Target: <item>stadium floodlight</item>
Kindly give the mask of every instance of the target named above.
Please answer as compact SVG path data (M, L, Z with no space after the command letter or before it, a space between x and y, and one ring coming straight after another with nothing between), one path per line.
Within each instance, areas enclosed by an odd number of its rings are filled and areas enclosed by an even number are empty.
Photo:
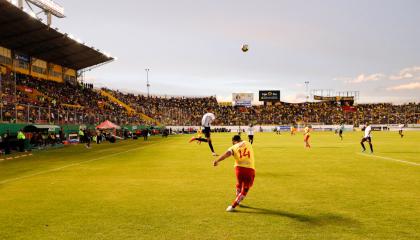
M104 51L103 53L106 57L111 58L111 54L107 52Z
M18 6L18 1L16 0L8 0L9 2L16 6Z
M65 17L64 12L64 8L58 4L50 0L27 0L40 8L46 11L59 18L63 18Z
M37 19L37 17L35 13L30 11L27 12L32 18Z

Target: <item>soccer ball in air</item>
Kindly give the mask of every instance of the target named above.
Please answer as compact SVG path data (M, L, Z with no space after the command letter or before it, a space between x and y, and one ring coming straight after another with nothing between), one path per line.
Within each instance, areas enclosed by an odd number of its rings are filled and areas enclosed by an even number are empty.
M243 52L247 52L249 50L248 45L249 44L243 44L241 48L241 49Z

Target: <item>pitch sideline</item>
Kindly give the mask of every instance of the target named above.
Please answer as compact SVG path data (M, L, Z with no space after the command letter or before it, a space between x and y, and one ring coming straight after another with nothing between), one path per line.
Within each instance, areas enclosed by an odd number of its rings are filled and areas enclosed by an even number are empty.
M387 157L379 156L375 155L371 155L362 153L356 153L362 156L369 157L374 157L387 160L392 161L399 162L407 164L416 166L420 166L420 163L417 163L404 160L398 159Z

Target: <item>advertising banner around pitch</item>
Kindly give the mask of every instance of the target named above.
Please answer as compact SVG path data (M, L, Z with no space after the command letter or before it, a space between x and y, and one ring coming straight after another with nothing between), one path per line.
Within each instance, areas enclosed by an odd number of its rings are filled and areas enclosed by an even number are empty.
M314 100L329 101L354 101L354 96L322 96L314 95Z
M253 93L233 93L232 96L232 101L233 101L235 106L244 106L248 107L252 106L253 97Z

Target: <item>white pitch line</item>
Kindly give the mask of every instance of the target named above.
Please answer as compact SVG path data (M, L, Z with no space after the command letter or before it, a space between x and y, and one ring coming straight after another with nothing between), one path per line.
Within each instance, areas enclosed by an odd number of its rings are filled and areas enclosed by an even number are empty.
M8 179L1 181L0 180L0 185L11 182L13 182L31 177L40 175L53 172L60 171L60 170L85 163L91 162L118 155L133 151L147 147L151 145L154 145L161 142L155 142L147 145L139 146L139 147L120 152L115 153L107 155L92 159L78 162L67 165L60 167L39 172L27 175L21 177Z
M365 154L361 153L357 153L360 155L367 157L374 157L378 158L392 161L399 162L412 165L419 166L420 166L420 163L417 163L404 160L398 159L387 157L380 156L374 155Z

